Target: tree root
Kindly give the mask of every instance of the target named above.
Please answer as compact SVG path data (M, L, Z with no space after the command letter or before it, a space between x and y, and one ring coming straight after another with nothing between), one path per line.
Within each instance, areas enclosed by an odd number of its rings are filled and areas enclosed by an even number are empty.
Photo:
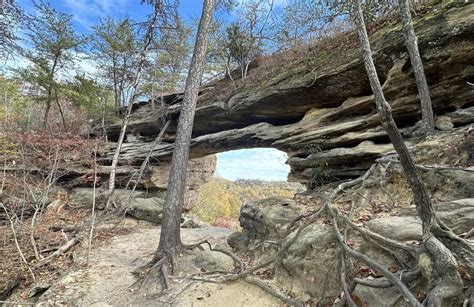
M347 303L350 306L356 306L351 296L352 292L357 284L378 288L386 288L395 286L400 292L403 298L412 306L422 306L406 284L411 283L422 276L422 271L419 267L405 271L401 270L399 274L393 273L386 268L369 257L351 248L346 242L347 228L344 236L339 229L338 222L343 222L345 226L358 232L376 244L392 253L398 250L402 250L417 260L423 248L384 237L372 231L354 223L351 219L331 206L337 196L345 190L364 183L375 170L377 164L386 162L382 159L374 164L363 176L339 185L330 193L320 208L303 214L292 220L288 225L286 233L290 237L273 256L251 268L242 271L238 273L227 272L228 276L222 276L223 272L214 272L210 274L221 274L215 278L198 278L193 275L193 280L216 283L222 283L234 281L241 278L248 280L254 272L271 264L278 265L284 257L285 253L307 227L316 221L319 215L324 211L330 216L331 224L335 234L337 243L341 248L341 282L344 295L340 303L341 306ZM436 253L436 255L431 254L431 259L435 259L434 267L438 272L438 283L429 293L424 303L430 306L440 306L445 299L458 295L462 289L462 281L457 271L456 262L452 254L442 252L447 248L433 236L429 242L424 240L423 247ZM347 284L346 257L348 256L381 273L384 277L376 279L365 279L355 278L352 282L350 288ZM446 238L469 245L443 224L439 223L438 229L443 233ZM300 226L295 230L296 223ZM257 281L267 286L263 281ZM435 243L439 242L440 246Z
M347 275L346 256L343 250L340 254L341 262L340 278L344 294L344 296L339 305L341 307L345 305L346 301L349 306L350 307L355 307L357 306L355 302L353 301L351 293L352 292L349 288L347 284L347 279L346 281Z
M170 284L168 274L168 267L172 262L171 257L167 254L169 253L165 253L159 257L155 256L151 262L141 267L135 269L131 272L139 277L133 284L129 286L132 292L141 290L143 286L149 283L155 283L157 278L164 291L165 290L169 289Z
M430 306L441 306L447 303L447 300L460 295L463 288L463 282L458 271L456 259L446 245L455 242L459 243L460 252L468 258L472 255L473 247L468 242L457 235L440 220L436 218L431 232L425 233L423 237L423 248L399 242L382 236L367 229L361 227L352 222L350 218L342 214L336 209L331 207L331 203L336 199L337 195L345 189L364 182L372 170L372 166L362 177L339 185L326 199L324 206L331 217L333 229L339 244L345 253L355 259L382 273L385 278L373 280L354 279L353 289L357 283L373 287L382 288L396 286L407 301L414 306L421 306L405 284L417 279L422 275L423 271L419 269L412 270L398 278L392 273L368 257L352 249L346 244L346 240L339 230L337 223L340 219L348 226L382 247L386 247L390 251L392 247L395 251L401 249L406 251L416 259L424 249L432 260L436 278L435 285L428 294L423 304ZM349 292L341 276L342 287L346 298L350 297ZM384 163L383 159L377 163ZM440 241L447 241L444 245ZM350 301L346 302L351 305Z
M201 250L205 250L201 245L208 245L210 250L222 253L232 258L234 262L234 265L238 266L238 273L241 273L245 268L243 261L230 251L212 247L211 243L207 240L187 245L181 243L179 247L172 251L165 251L155 254L151 262L141 267L135 269L131 272L138 276L138 280L128 287L134 291L138 291L146 284L150 282L154 282L153 276L158 276L162 287L165 291L170 288L169 274L168 270L171 266L171 274L177 271L178 265L177 256L178 252L198 248ZM227 273L231 274L235 274L235 272L228 272L216 271L214 272L206 272L209 274L214 274L216 273L223 274ZM211 280L190 278L196 280L208 281L211 282Z
M246 277L244 280L247 282L255 285L262 289L271 295L281 300L290 306L304 306L304 303L303 303L288 296L284 294L279 290L273 288L273 287L259 279L254 277Z
M393 286L393 285L387 278L383 277L382 278L372 279L368 279L354 278L354 283L374 288L388 288ZM400 274L400 280L405 283L408 283L420 277L421 277L421 270L418 268L415 269L404 273L403 274L403 270Z
M339 193L349 187L352 187L366 180L366 178L375 170L375 163L363 176L348 182L342 183L330 193L324 203L324 207L329 215L331 215L332 225L337 241L343 252L355 259L378 271L384 275L392 284L398 288L405 300L413 306L422 306L415 297L401 280L396 277L393 273L367 256L349 247L346 243L344 238L340 232L337 223L337 216L336 210L331 207L333 201Z
M433 261L433 266L437 274L436 286L431 290L426 299L426 304L429 306L443 306L446 299L458 296L462 292L463 282L458 270L457 262L453 255L446 246L441 243L435 236L428 232L426 238L424 238L424 246L427 253Z
M378 165L387 161L386 159L379 159L363 176L340 184L329 194L320 208L300 215L291 221L286 228L286 234L288 238L273 255L252 267L246 268L242 260L231 252L223 249L213 248L208 240L189 245L183 245L179 248L184 250L198 248L204 251L203 245L208 245L210 250L223 253L231 257L238 268L237 272L224 271L202 272L191 275L191 280L196 281L215 283L225 283L243 279L256 285L290 305L297 305L302 303L272 288L265 282L254 277L253 273L270 265L280 265L287 251L300 236L304 230L315 222L322 212L326 212L330 218L337 243L341 249L341 284L344 295L339 303L340 307L346 303L350 306L356 306L351 296L357 284L378 288L387 288L395 286L400 292L402 297L412 306L422 306L411 292L407 284L412 282L424 275L423 270L418 267L397 273L393 273L386 268L369 257L351 248L347 243L347 227L356 231L380 247L394 254L398 250L403 251L418 261L419 254L425 250L434 261L433 266L437 272L437 280L436 285L429 293L423 304L430 306L441 306L445 299L459 295L462 290L462 280L457 270L456 260L450 251L433 235L427 239L424 235L423 246L421 247L400 242L380 235L353 222L352 219L353 201L349 217L332 207L332 204L340 193L359 184L364 185L369 176L373 173ZM350 257L381 273L385 277L374 279L368 279L354 278L349 287L347 281L347 261L346 257ZM176 267L176 258L171 255L165 255L152 266L148 266L149 271L159 266L161 275L168 276L169 261L173 272ZM466 241L455 234L441 222L435 224L434 230L440 235L447 239L469 245ZM167 277L163 277L162 281L165 289L170 286ZM344 235L339 229L338 222L345 225ZM401 260L404 267L405 261Z
M212 246L210 242L208 240L204 240L197 243L188 245L183 245L184 249L190 249L199 248L200 250L204 250L201 245L208 245L209 249L209 250L219 252L224 254L232 258L234 262L234 265L238 265L239 269L238 270L239 273L243 271L245 269L245 265L243 261L233 253L229 251L222 249L217 248Z

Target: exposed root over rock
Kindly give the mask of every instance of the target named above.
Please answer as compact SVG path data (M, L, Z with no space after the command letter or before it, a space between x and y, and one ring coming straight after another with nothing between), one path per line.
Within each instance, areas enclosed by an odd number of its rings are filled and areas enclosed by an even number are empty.
M394 161L380 158L362 177L339 184L334 190L327 195L321 207L315 210L301 214L292 220L288 225L285 232L287 237L272 256L265 258L255 265L239 272L210 272L195 274L192 280L220 283L230 282L240 279L253 279L268 286L266 291L290 304L300 304L301 302L289 296L285 299L281 297L281 292L273 293L269 284L254 277L254 273L268 266L278 266L285 257L288 250L302 234L307 227L315 223L322 214L327 214L336 239L337 244L341 249L340 257L341 267L340 277L343 296L337 305L357 306L352 297L357 284L374 288L385 288L396 287L406 302L413 306L443 306L448 298L463 301L461 297L464 285L458 270L458 254L463 257L461 262L465 263L472 258L472 246L456 234L440 221L434 225L433 232L440 236L439 238L432 233L425 235L420 243L416 244L402 242L379 234L352 221L353 207L347 215L331 205L338 196L347 190L365 184L369 177L373 176L378 167L384 168L385 164ZM365 254L355 249L348 242L347 233L348 229L354 230L371 243L387 251L404 265L398 272L394 272ZM349 258L361 263L383 276L376 278L354 278L348 280L348 267L350 263ZM420 296L412 292L414 287L421 284L426 284L427 293L426 297ZM423 254L428 261L430 272L419 261ZM456 245L458 252L450 247Z

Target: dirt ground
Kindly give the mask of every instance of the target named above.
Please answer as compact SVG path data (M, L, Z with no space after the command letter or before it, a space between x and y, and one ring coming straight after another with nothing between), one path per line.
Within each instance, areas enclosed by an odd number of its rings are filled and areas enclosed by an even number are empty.
M198 271L193 262L194 254L184 255L180 258L180 271L171 279L172 285L171 290L160 294L149 287L143 288L139 291L133 292L130 286L137 280L131 271L149 261L159 241L159 228L146 223L128 220L127 223L136 223L133 232L116 236L108 243L92 250L88 267L84 256L79 256L74 266L46 292L42 295L37 303L41 306L172 306L280 306L282 302L271 296L256 286L241 281L223 285L191 281L189 275ZM230 233L227 229L212 227L182 230L182 236L184 243L192 243L206 238L213 244L223 242Z

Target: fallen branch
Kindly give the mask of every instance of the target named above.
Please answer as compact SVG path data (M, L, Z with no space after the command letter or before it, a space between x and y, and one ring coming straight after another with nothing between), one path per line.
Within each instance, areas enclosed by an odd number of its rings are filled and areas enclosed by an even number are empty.
M67 242L53 253L39 262L34 266L35 269L45 265L47 264L58 257L67 252L74 247L79 243L80 243L80 239L78 238L73 238Z

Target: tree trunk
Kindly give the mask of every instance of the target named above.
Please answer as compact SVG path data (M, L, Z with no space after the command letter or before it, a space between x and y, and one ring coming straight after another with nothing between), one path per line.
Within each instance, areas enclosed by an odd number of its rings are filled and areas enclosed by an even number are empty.
M419 94L421 105L422 118L420 130L421 134L424 136L431 134L434 130L434 118L432 105L429 90L418 46L416 34L415 35L410 11L409 0L399 0L400 14L403 25L403 30L405 38L405 42L410 58Z
M436 271L437 276L436 285L432 290L428 296L428 306L434 305L437 306L443 303L446 298L457 296L462 289L462 280L457 270L457 264L455 258L448 248L441 243L431 231L440 227L436 222L434 209L428 194L417 171L413 160L393 119L391 109L384 96L380 82L378 78L373 59L368 36L365 25L363 14L359 0L355 0L352 10L352 16L355 22L360 42L360 47L364 63L373 93L377 109L381 119L382 124L390 139L399 157L403 169L410 187L413 193L414 201L419 217L422 222L422 238L425 249L432 262L433 267Z
M114 154L112 162L109 180L108 194L108 198L106 206L106 209L110 209L111 205L115 205L114 197L115 187L115 181L116 169L118 164L119 158L120 153L125 136L126 131L129 117L131 113L133 105L133 101L135 98L141 72L145 64L146 60L146 55L149 47L153 39L153 34L155 25L157 21L159 9L155 8L154 14L148 25L147 31L144 42L142 50L141 49L140 59L134 79L132 83L131 91L126 113L123 120L121 129Z
M49 113L51 106L53 91L54 76L56 71L56 66L57 68L59 58L61 54L61 50L58 50L55 54L53 64L51 69L49 73L49 80L48 78L49 83L47 92L46 105L46 109L44 114L43 123L43 129L47 129L47 124Z
M42 126L43 124L43 129L45 129L47 128L47 124L50 110L51 106L51 101L48 99L46 102L46 108L43 117L43 121Z
M164 256L170 256L173 260L177 250L182 246L180 235L180 221L186 181L186 173L196 105L200 86L204 70L209 28L214 10L215 0L205 0L203 5L202 14L199 25L192 59L186 83L182 106L179 118L177 130L174 150L172 158L167 190L161 231L159 245L155 254L153 261L157 261Z
M61 118L63 124L63 128L66 128L66 123L64 114L61 106L59 100L58 96L57 89L53 90L55 91L55 101L59 110Z
M114 100L115 110L117 113L117 115L120 108L120 104L118 90L117 70L116 65L115 55L113 55L113 82Z

